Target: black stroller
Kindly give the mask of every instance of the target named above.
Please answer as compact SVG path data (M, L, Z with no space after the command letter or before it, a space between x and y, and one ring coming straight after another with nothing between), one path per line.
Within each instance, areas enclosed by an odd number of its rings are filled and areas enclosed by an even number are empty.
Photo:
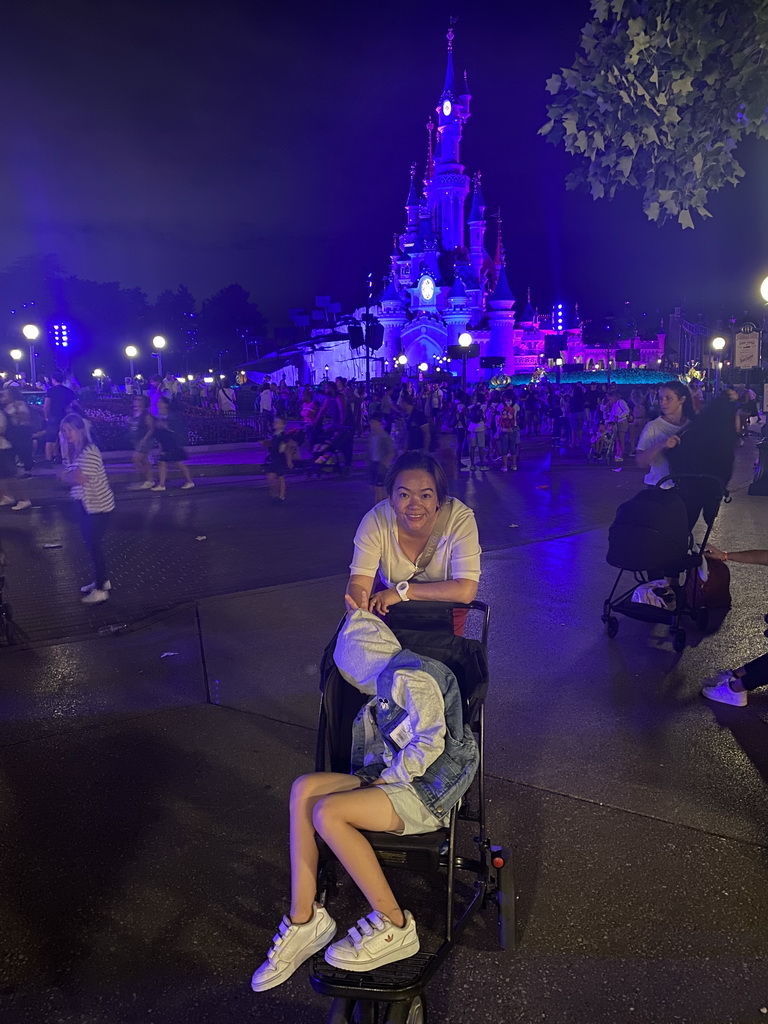
M703 556L720 503L728 495L719 477L697 474L664 477L654 488L646 489L621 505L609 530L608 563L620 570L603 608L602 620L611 639L617 635L619 626L615 613L646 622L669 625L674 651L684 650L687 638L682 619L687 615L703 633L708 628L710 609L697 601L698 588L673 586L674 608L660 607L631 600L635 591L658 577L696 573L702 564ZM695 545L691 530L702 509L707 530L700 545ZM629 589L615 596L624 572L632 572L634 583ZM671 480L676 486L664 489L661 485Z
M427 834L403 837L387 833L364 832L384 867L398 867L430 877L442 876L440 900L445 908L442 944L432 952L421 950L417 955L369 972L353 973L331 967L320 952L311 961L310 983L317 992L333 997L328 1023L422 1024L426 1017L424 989L475 912L490 903L497 909L500 947L512 950L515 944L515 898L511 859L508 849L492 845L486 834L484 772L484 703L488 685L486 645L490 609L483 603L475 600L469 605L419 602L412 614L404 614L410 605L398 605L401 615L388 622L403 648L444 663L456 676L464 701L464 714L477 739L480 757L477 775L461 804L451 812L449 826ZM316 751L316 771L349 772L352 721L367 698L343 680L333 660L334 639L326 650L321 667L322 696ZM338 864L329 848L319 838L318 900L328 906L336 892ZM453 634L453 607L482 614L481 640L469 639ZM470 873L474 888L471 896L461 901L456 893L455 876L458 871ZM475 844L470 856L461 855L458 848ZM467 842L461 822L469 822Z

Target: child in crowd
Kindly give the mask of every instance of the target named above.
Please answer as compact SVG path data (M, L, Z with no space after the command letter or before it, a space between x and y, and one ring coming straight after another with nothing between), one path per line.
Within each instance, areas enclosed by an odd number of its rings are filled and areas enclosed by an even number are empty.
M272 423L273 433L269 445L269 459L267 465L267 476L269 493L274 505L286 501L286 472L294 467L290 457L288 439L286 435L286 422L281 416L275 416Z
M387 472L394 459L395 453L394 443L384 427L384 416L380 413L370 413L369 418L370 431L367 444L370 476L370 480L374 493L374 502L378 503L386 498L385 480Z
M381 619L366 611L369 595L362 593L359 608L347 594L348 618L337 640L334 659L344 679L372 699L362 708L353 725L351 774L323 772L302 776L293 783L290 802L291 916L284 916L267 958L252 976L252 989L260 993L285 982L303 962L327 945L336 933L336 924L324 907L315 902L318 864L317 833L324 839L368 900L371 909L344 938L327 947L324 959L333 966L356 972L368 971L413 956L420 948L413 915L399 906L374 851L360 830L408 835L432 832L446 824L451 809L468 789L477 769L480 755L470 727L463 723L462 700L456 679L444 665L401 649L396 637Z
M486 457L486 425L485 420L487 404L477 400L468 407L467 415L469 435L470 470L476 469L487 470ZM479 467L475 464L478 450L480 459Z

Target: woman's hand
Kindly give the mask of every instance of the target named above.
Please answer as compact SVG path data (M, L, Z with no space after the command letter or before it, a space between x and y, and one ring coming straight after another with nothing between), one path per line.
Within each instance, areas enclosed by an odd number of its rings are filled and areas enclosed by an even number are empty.
M360 604L357 603L352 596L348 593L345 594L345 601L348 611L352 612L359 609L368 610L368 595L366 591L362 589L361 594Z
M390 606L401 602L401 598L394 588L390 588L373 594L369 602L368 609L371 612L385 617Z
M725 561L726 559L726 553L710 544L705 549L706 555L716 560Z
M662 446L662 448L671 449L679 445L680 443L680 439L678 435L674 435L666 439L666 440Z

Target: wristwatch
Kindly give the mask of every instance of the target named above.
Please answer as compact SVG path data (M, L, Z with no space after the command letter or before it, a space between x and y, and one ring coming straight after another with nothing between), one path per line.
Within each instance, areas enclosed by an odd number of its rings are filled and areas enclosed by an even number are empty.
M398 595L402 601L409 601L408 593L409 587L409 581L402 581L397 584L395 588Z

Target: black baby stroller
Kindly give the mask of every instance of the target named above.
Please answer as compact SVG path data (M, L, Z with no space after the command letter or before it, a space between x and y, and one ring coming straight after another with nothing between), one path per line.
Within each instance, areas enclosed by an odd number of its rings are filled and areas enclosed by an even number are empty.
M515 898L510 851L492 844L486 835L484 771L484 703L488 685L486 644L490 609L476 600L469 605L420 602L410 615L409 605L398 605L398 622L392 612L389 624L403 648L444 663L455 675L464 699L464 716L478 742L480 758L477 774L460 807L452 810L448 827L423 835L402 836L386 833L364 832L384 867L397 867L442 881L440 897L430 897L431 905L445 907L445 921L441 926L443 941L437 948L362 974L330 967L320 952L312 959L310 981L316 992L333 997L328 1023L421 1024L426 1018L424 989L475 912L490 903L497 909L500 946L512 950L515 943ZM366 697L343 680L333 660L334 639L326 650L321 667L322 698L316 750L316 770L350 771L351 725ZM334 901L338 862L321 840L317 899L326 905ZM480 641L453 635L453 607L479 612L483 618ZM474 889L462 901L457 893L456 872L469 873ZM475 844L468 857L458 851Z
M348 452L348 433L351 428L343 427L326 431L322 439L313 446L312 456L314 469L318 477L329 476L336 474L346 477L351 474L351 464Z
M659 577L698 572L720 503L727 493L720 479L704 473L664 477L654 488L646 489L621 505L609 530L608 563L620 570L604 606L602 618L610 638L617 635L619 624L614 612L643 621L669 625L674 649L677 653L684 649L687 637L682 624L684 616L689 616L703 633L708 627L710 610L703 604L696 602L697 588L672 586L670 606L660 607L632 600L634 592ZM695 544L691 530L703 508L706 531L700 546ZM615 598L624 572L632 572L634 584ZM661 486L670 480L677 486L665 489ZM692 604L686 596L690 591L694 595Z

